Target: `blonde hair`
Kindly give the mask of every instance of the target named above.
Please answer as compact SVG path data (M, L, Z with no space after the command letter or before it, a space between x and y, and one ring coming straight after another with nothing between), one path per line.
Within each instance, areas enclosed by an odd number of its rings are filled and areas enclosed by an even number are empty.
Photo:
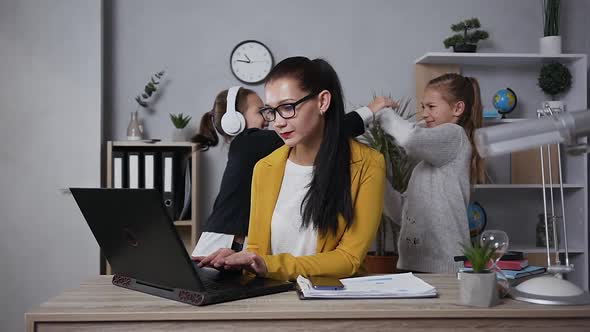
M469 139L472 149L472 155L470 165L470 184L485 183L485 167L483 159L480 156L474 143L474 131L482 126L482 116L483 107L481 103L481 97L479 83L474 77L467 77L454 73L448 73L430 80L426 87L428 89L435 89L441 93L442 97L447 103L452 104L461 101L465 104L465 109L458 121L457 124L463 127Z

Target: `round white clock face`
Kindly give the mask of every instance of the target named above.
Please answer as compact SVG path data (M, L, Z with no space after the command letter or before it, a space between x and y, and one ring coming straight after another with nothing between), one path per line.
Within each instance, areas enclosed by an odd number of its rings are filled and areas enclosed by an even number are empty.
M263 44L257 41L250 40L242 42L235 47L232 52L230 58L230 67L236 78L242 82L251 84L263 81L270 71L273 66L273 58L269 49Z

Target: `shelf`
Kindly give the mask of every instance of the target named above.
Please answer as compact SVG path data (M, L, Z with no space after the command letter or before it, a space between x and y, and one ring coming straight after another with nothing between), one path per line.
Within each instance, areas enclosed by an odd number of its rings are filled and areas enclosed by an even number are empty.
M546 248L544 247L539 247L521 246L515 245L517 246L510 246L509 249L511 251L519 251L527 253L541 253L545 254L546 252ZM568 253L571 254L583 254L585 250L578 248L568 248ZM559 250L560 253L565 253L565 249L561 248ZM553 250L550 254L554 254Z
M193 225L193 221L191 220L181 220L177 221L174 221L174 225L177 226L191 226Z
M414 61L417 64L447 64L466 65L489 66L512 66L535 65L554 60L562 62L572 62L577 60L587 58L586 54L563 54L552 56L533 53L462 53L440 52L429 52Z
M148 139L145 141L112 141L113 147L193 147L197 145L195 143L187 142L156 142L150 143Z
M487 189L542 189L542 184L479 184L474 186L476 190ZM585 185L581 184L563 184L564 189L583 189ZM561 185L555 184L551 186L546 185L547 188L559 189Z
M519 118L508 118L504 119L488 118L484 118L483 121L484 125L493 125L498 124L511 123L518 122L526 120L533 120L535 119Z

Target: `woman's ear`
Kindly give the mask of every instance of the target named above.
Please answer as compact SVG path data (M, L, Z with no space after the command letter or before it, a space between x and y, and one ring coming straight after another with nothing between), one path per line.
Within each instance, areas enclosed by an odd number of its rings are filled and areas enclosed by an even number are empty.
M461 117L463 114L465 110L465 103L462 101L458 101L455 105L452 112L453 112L453 116L457 117Z
M321 115L328 111L331 100L331 93L327 90L322 90L318 95L319 106L319 110Z

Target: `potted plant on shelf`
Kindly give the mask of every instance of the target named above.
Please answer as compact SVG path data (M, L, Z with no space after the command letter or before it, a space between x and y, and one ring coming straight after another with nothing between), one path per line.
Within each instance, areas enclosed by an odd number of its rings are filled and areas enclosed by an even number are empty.
M392 273L396 271L397 257L397 244L400 227L402 199L401 193L405 192L413 169L416 163L394 139L382 129L379 118L375 118L372 126L360 139L365 143L383 154L385 159L387 184L384 197L384 213L377 233L374 252L369 252L365 259L365 264L369 273ZM400 107L395 111L401 116L406 119L412 118L416 112L408 112L408 106L411 99L400 100Z
M558 111L565 111L565 104L561 101L555 100L557 96L569 90L572 83L572 76L568 68L564 65L558 62L553 62L542 65L538 79L538 85L545 94L550 96L551 100L543 102L542 108L546 108L547 106Z
M143 92L135 97L135 101L136 101L138 105L138 109L140 108L148 109L152 100L152 97L157 90L161 80L165 73L164 71L160 71L150 78L150 80L145 86ZM127 130L127 140L141 140L143 135L143 128L138 117L138 110L137 110L131 113L131 118Z
M487 268L495 254L496 248L492 246L490 242L486 242L482 247L479 243L479 241L475 241L474 244L462 244L464 256L472 264L472 269L459 272L458 278L459 280L460 304L479 307L490 307L498 304L499 300L497 286L496 272L492 271Z
M452 25L451 30L458 33L443 41L445 48L453 47L453 52L465 52L472 53L476 52L477 44L480 40L486 40L489 36L488 32L478 29L482 26L477 18L471 18Z
M559 8L560 4L560 0L543 0L543 13L544 37L540 37L539 44L540 53L546 55L556 55L561 54L561 38L559 28L559 18L560 12Z
M170 113L170 118L175 128L172 136L172 140L176 142L187 141L190 133L186 132L186 127L192 118L191 116L185 115L183 113L175 114Z

